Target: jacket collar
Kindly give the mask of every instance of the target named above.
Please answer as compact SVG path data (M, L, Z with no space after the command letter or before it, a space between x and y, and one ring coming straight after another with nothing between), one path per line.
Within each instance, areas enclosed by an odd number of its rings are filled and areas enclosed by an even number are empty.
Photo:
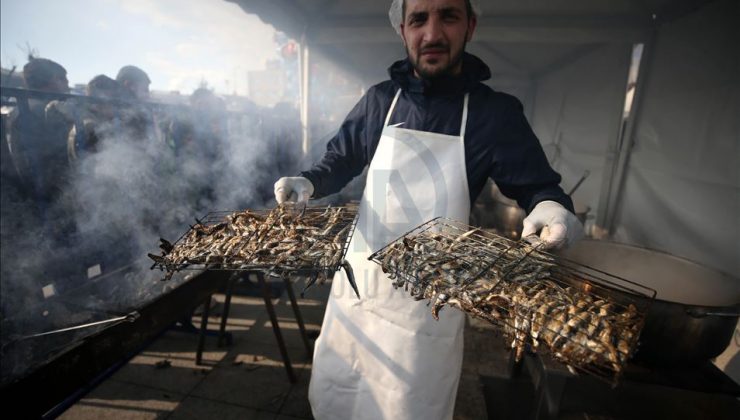
M449 95L467 92L480 82L487 80L491 77L490 68L477 57L468 53L463 53L463 61L461 74L456 76L445 76L438 78L426 80L416 78L413 73L413 67L408 58L397 61L390 66L388 71L392 81L403 90L415 93L420 93L426 95Z

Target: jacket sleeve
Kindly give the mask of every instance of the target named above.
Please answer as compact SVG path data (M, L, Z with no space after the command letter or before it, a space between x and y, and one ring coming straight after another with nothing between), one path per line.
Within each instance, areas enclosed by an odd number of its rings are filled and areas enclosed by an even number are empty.
M572 200L560 187L561 176L551 168L538 139L531 128L523 112L522 104L515 98L511 97L513 103L506 107L508 112L498 136L497 145L494 149L492 170L490 176L496 183L504 195L515 200L528 213L541 201L550 200L558 202L570 211L574 212Z
M314 187L314 193L312 198L320 198L338 192L356 176L361 173L368 162L367 153L367 127L368 91L366 95L359 101L348 115L340 127L336 135L328 142L326 152L321 160L309 170L300 173L300 175L310 180Z

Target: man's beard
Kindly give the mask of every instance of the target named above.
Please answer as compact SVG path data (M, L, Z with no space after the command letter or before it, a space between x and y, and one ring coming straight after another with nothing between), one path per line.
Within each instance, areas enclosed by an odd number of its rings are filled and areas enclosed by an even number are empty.
M463 46L456 55L451 57L447 66L440 68L430 70L422 68L419 62L420 62L421 55L424 48L430 48L447 47L434 44L435 45L427 45L419 51L417 57L412 56L407 47L407 56L417 74L423 79L428 80L440 78L453 75L454 70L462 61L466 47L467 41L464 40ZM467 40L467 33L465 39Z

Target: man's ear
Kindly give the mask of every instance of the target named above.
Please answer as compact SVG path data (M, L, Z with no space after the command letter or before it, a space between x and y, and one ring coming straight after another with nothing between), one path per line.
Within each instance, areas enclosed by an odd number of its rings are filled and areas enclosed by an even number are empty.
M405 47L407 47L407 45L405 37L405 26L402 22L402 24L400 24L400 34L401 36Z
M473 16L469 18L469 20L466 41L470 42L473 36L473 34L477 25L477 18L474 14Z

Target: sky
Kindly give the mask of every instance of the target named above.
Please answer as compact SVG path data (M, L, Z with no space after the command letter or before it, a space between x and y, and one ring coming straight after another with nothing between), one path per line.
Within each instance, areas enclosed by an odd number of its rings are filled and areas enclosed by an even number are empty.
M0 63L4 69L17 64L19 71L26 62L27 44L36 50L39 56L57 61L67 69L70 84L84 84L100 73L114 78L120 67L131 64L141 67L150 75L153 90L176 90L188 95L204 81L219 94L231 93L248 94L246 71L264 69L266 60L277 57L277 45L274 40L274 28L242 10L238 5L221 0L1 0L0 5Z

